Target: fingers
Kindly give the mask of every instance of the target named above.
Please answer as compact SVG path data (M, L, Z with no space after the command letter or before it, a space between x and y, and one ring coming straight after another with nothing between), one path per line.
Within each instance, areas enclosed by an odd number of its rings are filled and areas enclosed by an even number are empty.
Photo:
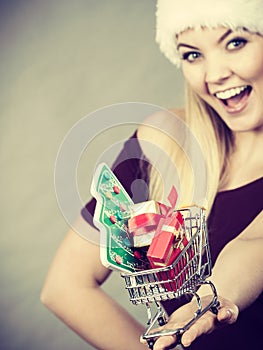
M231 307L223 307L219 309L217 317L211 313L207 313L199 319L187 330L183 334L181 338L181 342L184 347L189 347L193 342L196 339L202 334L211 333L216 326L216 319L221 324L230 324L234 323L237 319L238 315L238 307L229 308ZM170 349L177 344L177 339L175 335L171 335L167 336L162 336L157 339L154 346L153 350L165 350Z
M213 314L209 314L207 313L199 319L187 330L183 334L181 339L181 343L186 347L190 346L193 341L201 335L204 334L209 333L214 329L214 325L215 317Z
M210 313L211 314L207 313L204 315L193 324L188 330L184 332L181 338L181 342L183 346L187 347L190 346L193 341L202 334L206 333L210 333L214 327L214 325L216 317L214 314ZM173 345L175 345L178 340L176 336L174 335L170 335L168 336L163 336L159 337L156 341L153 349L156 350L164 350L168 349Z
M231 324L237 321L238 315L239 312L237 307L235 306L232 307L226 307L220 308L218 313L217 318L220 323Z
M224 325L233 323L237 320L239 312L238 308L235 304L230 301L220 297L220 307L216 316L212 311L208 311L205 313L191 325L191 327L183 333L180 340L182 345L186 347L190 346L196 338L203 334L211 333L214 329ZM160 327L159 330L165 330L163 329L173 330L171 329L177 330L189 321L189 317L187 317L188 314L192 315L193 311L192 305L189 303L177 310L171 316L168 323L164 327ZM178 342L176 335L158 335L158 339L156 339L153 350L165 350L172 349ZM177 323L180 318L181 322Z
M159 338L158 338L155 343L153 349L154 350L167 350L172 348L170 347L176 344L176 336L163 336Z
M164 336L157 338L157 339L154 344L153 350L165 350L172 349L173 345L174 347L176 343L176 336ZM147 344L147 341L141 337L140 340L141 343L143 344Z
M195 322L182 336L181 343L186 347L190 346L192 342L202 334L210 333L220 325L215 321L218 321L221 325L226 324L231 324L237 321L239 311L236 305L231 306L233 307L228 307L230 306L220 308L217 317L211 313L207 313Z

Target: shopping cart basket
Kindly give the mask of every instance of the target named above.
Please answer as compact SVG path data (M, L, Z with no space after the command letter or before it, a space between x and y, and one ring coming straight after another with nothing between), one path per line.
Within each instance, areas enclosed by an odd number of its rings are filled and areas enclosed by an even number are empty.
M201 316L209 310L216 314L219 306L216 290L212 282L207 280L211 273L211 262L206 225L205 212L203 208L194 205L180 210L184 218L184 233L188 240L188 244L184 248L174 262L169 266L147 270L120 274L124 279L126 287L128 291L130 300L134 305L144 304L146 307L148 319L147 327L142 336L148 343L150 349L152 349L155 341L158 336L175 334L179 337ZM197 303L197 308L193 315L193 318L182 327L175 330L165 330L154 332L151 330L158 324L161 326L167 322L167 316L161 302L187 295L195 298ZM203 306L200 298L198 294L198 289L202 284L206 284L211 287L212 295L211 300L208 305Z

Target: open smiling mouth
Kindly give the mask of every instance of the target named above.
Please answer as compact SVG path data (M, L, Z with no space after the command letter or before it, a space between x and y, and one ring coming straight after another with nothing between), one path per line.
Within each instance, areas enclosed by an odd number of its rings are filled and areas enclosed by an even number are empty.
M248 98L253 88L249 85L245 85L236 88L232 88L215 94L215 97L217 97L229 111L238 111L244 108L245 106Z

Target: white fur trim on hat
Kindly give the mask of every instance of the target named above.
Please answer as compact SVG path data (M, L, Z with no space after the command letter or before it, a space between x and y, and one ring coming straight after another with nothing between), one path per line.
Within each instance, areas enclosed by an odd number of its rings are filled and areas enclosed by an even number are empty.
M176 35L187 29L194 28L209 27L214 28L220 26L225 26L231 29L245 28L253 32L257 32L263 34L263 0L157 0L156 21L156 40L159 45L160 49L170 61L180 67L180 59L176 47Z

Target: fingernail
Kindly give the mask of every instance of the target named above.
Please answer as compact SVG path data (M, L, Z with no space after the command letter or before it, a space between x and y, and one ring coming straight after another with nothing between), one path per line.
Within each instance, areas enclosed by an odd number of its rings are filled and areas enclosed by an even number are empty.
M227 318L230 319L232 315L231 311L229 310L227 310L226 315L227 313Z
M229 311L231 310L226 310L225 313L222 318L222 321L226 321L230 319L232 315L233 314Z
M184 337L183 344L183 345L187 347L191 345L191 342L189 338L187 336L185 339Z

